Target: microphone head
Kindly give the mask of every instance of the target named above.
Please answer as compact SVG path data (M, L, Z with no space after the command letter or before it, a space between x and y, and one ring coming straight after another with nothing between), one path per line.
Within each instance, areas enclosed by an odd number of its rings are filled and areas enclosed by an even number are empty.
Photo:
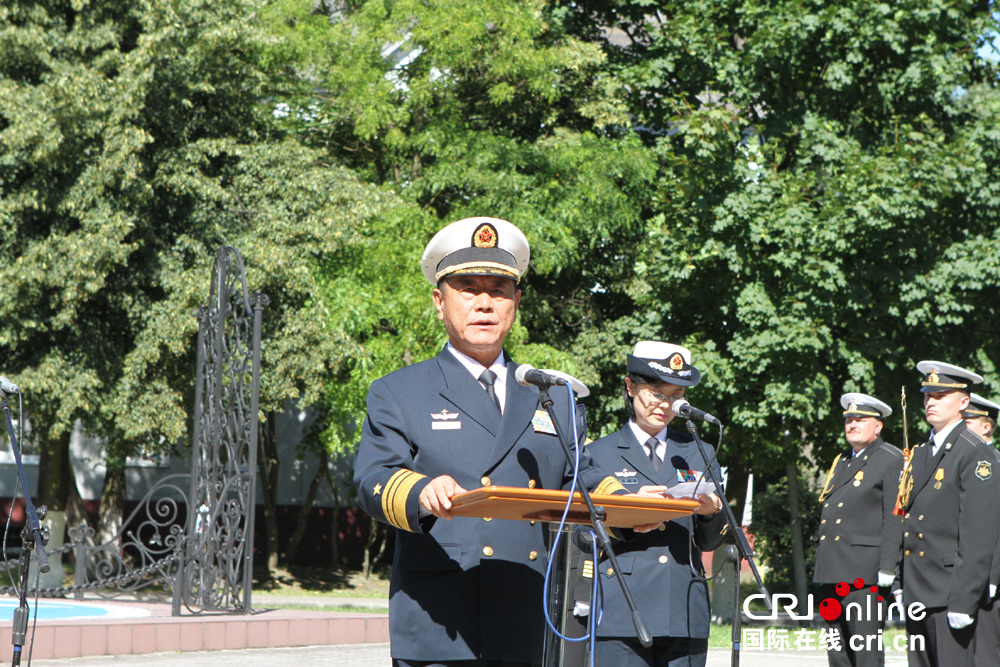
M526 376L530 371L535 370L533 366L526 364L520 364L515 370L514 376L517 383L523 386L531 386L531 383L527 381Z
M677 396L673 398L670 404L672 410L676 413L681 410L686 406L691 406L688 400L682 396Z

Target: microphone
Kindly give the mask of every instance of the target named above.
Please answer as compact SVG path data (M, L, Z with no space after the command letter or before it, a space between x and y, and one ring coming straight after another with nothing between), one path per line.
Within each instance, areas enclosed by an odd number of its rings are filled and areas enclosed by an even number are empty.
M710 422L721 426L721 422L714 416L702 410L695 408L684 398L678 397L673 402L671 406L674 414L687 419L697 419Z
M7 394L20 394L21 392L20 388L5 377L0 376L0 391Z
M515 371L514 375L517 383L523 386L535 386L541 388L566 385L566 380L536 369L530 365L522 364Z

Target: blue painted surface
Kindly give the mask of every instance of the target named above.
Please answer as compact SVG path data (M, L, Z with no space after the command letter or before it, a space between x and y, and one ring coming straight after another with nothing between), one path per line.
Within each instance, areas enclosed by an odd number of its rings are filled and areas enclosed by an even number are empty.
M91 604L75 604L63 602L55 602L48 600L39 600L37 620L51 620L97 618L109 616L113 613L107 608ZM0 605L0 622L13 620L14 611L18 605L17 600L1 600ZM28 603L31 619L35 618L35 609L34 600L30 599Z

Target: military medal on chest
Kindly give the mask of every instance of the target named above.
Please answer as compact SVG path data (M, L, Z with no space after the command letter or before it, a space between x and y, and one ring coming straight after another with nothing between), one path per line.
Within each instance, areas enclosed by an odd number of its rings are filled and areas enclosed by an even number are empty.
M938 468L934 475L935 482L934 489L941 489L942 485L942 481L944 478L944 468Z
M856 487L860 486L862 481L864 477L864 471L858 471L855 475L853 485Z

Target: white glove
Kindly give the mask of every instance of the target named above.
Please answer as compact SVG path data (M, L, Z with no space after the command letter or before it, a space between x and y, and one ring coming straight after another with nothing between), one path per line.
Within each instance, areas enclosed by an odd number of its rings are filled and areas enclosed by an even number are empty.
M893 595L896 603L903 609L903 593L902 589L893 591Z
M878 582L877 580L878 587L883 588L890 587L892 584L895 578L894 572L886 570L879 570L878 573Z
M990 584L989 587L989 595L990 599L992 599L996 597L997 593L997 585L995 584Z
M949 626L953 629L961 629L973 624L973 617L967 614L949 611L947 615Z

